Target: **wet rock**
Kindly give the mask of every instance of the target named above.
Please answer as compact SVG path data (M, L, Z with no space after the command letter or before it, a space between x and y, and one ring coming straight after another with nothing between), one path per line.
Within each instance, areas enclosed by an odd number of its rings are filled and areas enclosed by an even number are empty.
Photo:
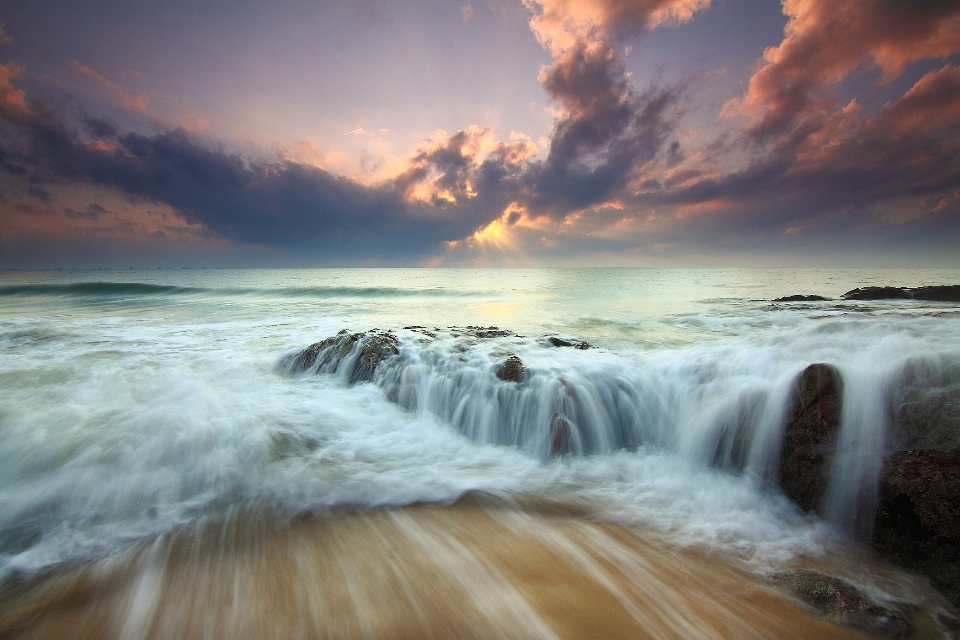
M547 340L553 347L575 347L573 348L584 350L592 348L591 344L585 341L569 340L553 336L547 338Z
M830 299L817 295L791 295L772 300L775 302L801 302L826 301Z
M568 454L572 452L571 441L571 429L570 424L567 418L555 413L551 420L549 436L549 455L554 456Z
M960 609L960 367L951 367L941 361L929 362L919 359L906 367L896 386L902 391L894 398L888 455L882 466L879 481L877 510L871 537L873 549L886 559L925 575L947 599ZM807 511L818 511L829 481L839 423L842 382L838 370L828 365L815 363L798 375L795 391L795 400L789 415L780 464L780 485L786 495Z
M914 569L927 576L935 587L955 606L960 608L960 451L910 450L896 453L889 458L881 472L879 505L873 533L873 547L881 554L899 564Z
M515 335L513 332L494 326L487 327L477 326L468 326L464 332L466 334L481 339L486 339L504 337L511 337Z
M503 381L519 383L523 377L525 369L519 357L514 355L507 358L498 368L496 372L496 377Z
M351 382L372 380L376 369L384 361L391 357L399 354L399 347L397 339L392 333L372 331L367 333L361 340L361 348L351 378Z
M834 621L868 631L879 632L894 638L908 638L913 630L910 621L913 607L905 604L896 608L881 605L867 598L864 593L848 581L811 570L800 570L774 573L770 577L771 582L785 589L798 598L812 606L822 615Z
M907 299L911 297L904 288L898 287L877 287L873 286L853 289L841 295L841 299L848 300L871 300L894 299Z
M827 488L835 450L840 421L840 406L842 385L839 372L835 367L825 364L811 364L799 375L795 384L794 395L795 399L789 415L784 437L779 472L780 486L783 492L806 511L818 511Z
M377 367L384 361L399 354L399 343L392 333L375 329L364 333L354 333L344 330L333 336L311 345L291 358L286 364L288 371L301 372L315 368L318 373L332 373L339 370L342 364L358 349L355 360L350 363L350 371L346 373L350 383L372 380Z
M932 301L960 302L960 285L945 285L943 286L926 286L913 288L895 287L886 286L882 287L869 287L857 288L843 294L841 298L847 300L872 300L895 299L910 299Z
M331 361L337 363L349 354L361 334L352 334L345 329L335 335L313 344L294 356L292 360L287 363L289 369L295 372L306 371L314 367L320 354L322 353L321 366Z
M960 366L938 359L917 358L906 366L897 385L901 394L895 398L890 443L891 453L885 461L880 477L878 510L873 532L873 546L879 553L897 563L925 574L935 587L960 609Z

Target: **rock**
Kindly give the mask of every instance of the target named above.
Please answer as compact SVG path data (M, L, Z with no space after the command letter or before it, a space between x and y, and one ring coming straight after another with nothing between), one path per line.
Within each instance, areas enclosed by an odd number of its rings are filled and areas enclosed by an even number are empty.
M849 300L911 299L933 301L960 302L960 285L944 285L942 286L926 286L913 288L895 287L869 287L857 288L842 294L841 299Z
M878 510L873 532L873 546L880 554L901 565L918 571L928 577L933 585L956 607L960 608L960 451L908 450L891 455L881 472Z
M840 405L842 385L839 373L835 367L825 364L811 364L799 375L795 384L794 403L789 415L783 442L779 471L780 486L783 492L806 511L819 511L824 494L828 485L840 420Z
M826 301L830 299L817 295L791 295L772 300L775 302L803 302L822 301Z
M313 367L322 352L320 367L331 361L337 363L350 353L356 341L362 334L351 334L346 330L342 330L338 334L311 345L293 357L287 364L290 370L298 372L305 371Z
M295 372L306 371L316 367L317 373L332 373L338 370L341 365L354 350L359 342L359 351L347 376L351 384L362 381L371 381L377 368L383 361L400 353L397 338L391 333L375 329L364 333L354 333L344 330L333 336L311 345L291 358L286 364L287 370Z
M592 348L592 345L584 341L568 340L558 337L552 336L547 339L550 344L555 347L575 347L573 348L584 350Z
M933 286L919 287L911 290L913 294L913 299L933 301L960 302L960 285L949 285L947 286Z
M890 443L891 453L885 462L880 476L878 509L873 531L873 547L884 556L899 564L921 572L956 606L960 608L960 366L938 359L933 360L918 358L907 364L897 386L901 394L895 398Z
M399 354L399 347L397 339L392 333L372 331L368 332L361 340L361 348L351 377L351 383L359 381L371 381L379 364L391 357Z
M880 472L877 510L872 532L872 547L882 557L921 573L956 607L960 608L960 368L940 360L930 361L919 359L906 366L895 388L901 389L891 408L893 416L888 455ZM780 464L780 485L785 494L807 511L818 511L829 482L839 424L842 383L838 370L828 364L813 364L799 375L795 384L795 399L788 418Z
M558 455L568 454L572 452L570 439L571 433L570 424L567 418L555 413L551 420L549 439L549 455L553 456Z
M867 631L880 632L892 638L908 638L912 631L909 612L913 608L908 605L899 610L881 605L869 599L850 582L812 570L800 570L774 573L770 577L771 582L787 590L800 599L814 607L820 614L836 622L853 626Z
M495 326L486 327L478 326L467 326L465 330L460 329L465 334L480 339L486 339L504 337L510 337L516 335L512 332Z
M496 372L496 377L503 381L519 383L522 379L525 372L525 368L522 363L519 357L512 355L505 360L498 368Z
M887 286L889 287L869 287L857 288L842 294L841 299L848 300L871 300L894 299L906 299L910 297L904 288Z

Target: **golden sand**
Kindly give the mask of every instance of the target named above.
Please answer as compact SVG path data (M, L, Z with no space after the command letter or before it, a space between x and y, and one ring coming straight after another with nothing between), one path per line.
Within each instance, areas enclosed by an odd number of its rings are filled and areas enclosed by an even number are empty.
M685 640L727 638L856 638L864 636L816 617L757 578L704 554L667 548L644 539L628 528L595 522L558 510L518 508L486 499L470 499L449 507L419 506L303 517L283 524L249 512L161 538L120 558L100 561L34 580L4 594L0 613L0 638L154 639L181 638L675 638Z

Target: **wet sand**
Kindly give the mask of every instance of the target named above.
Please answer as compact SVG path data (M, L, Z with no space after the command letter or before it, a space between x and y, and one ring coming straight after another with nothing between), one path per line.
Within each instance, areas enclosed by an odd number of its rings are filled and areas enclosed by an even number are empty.
M120 558L106 559L7 588L0 602L0 638L153 639L178 638L704 638L863 638L861 633L824 621L758 578L709 555L664 547L625 527L592 522L567 510L518 508L494 500L471 498L447 507L425 505L368 511L345 511L284 522L249 512L163 537Z

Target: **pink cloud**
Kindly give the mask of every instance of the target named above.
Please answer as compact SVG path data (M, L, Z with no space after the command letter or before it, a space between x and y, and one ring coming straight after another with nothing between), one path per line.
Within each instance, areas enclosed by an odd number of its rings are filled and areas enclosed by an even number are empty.
M829 90L863 64L871 63L881 70L880 83L884 85L899 76L907 64L924 59L945 57L960 50L960 3L923 3L876 2L872 0L784 0L784 13L789 17L782 42L764 52L762 65L751 77L745 96L728 102L724 114L745 113L755 120L753 131L757 136L776 135L789 131L795 123L832 107Z
M530 21L530 26L540 43L551 50L555 55L575 45L580 41L601 39L622 33L649 30L665 24L679 24L689 21L696 12L708 8L712 0L524 0L524 4L535 14Z
M20 69L12 64L4 65L0 64L0 115L15 122L21 122L30 117L31 112L26 103L26 95L24 91L13 87L10 81L20 73Z
M150 99L144 94L132 95L126 92L119 86L105 78L87 66L74 59L71 62L71 66L77 71L83 75L94 80L96 84L118 98L122 107L131 111L139 113L146 113Z

